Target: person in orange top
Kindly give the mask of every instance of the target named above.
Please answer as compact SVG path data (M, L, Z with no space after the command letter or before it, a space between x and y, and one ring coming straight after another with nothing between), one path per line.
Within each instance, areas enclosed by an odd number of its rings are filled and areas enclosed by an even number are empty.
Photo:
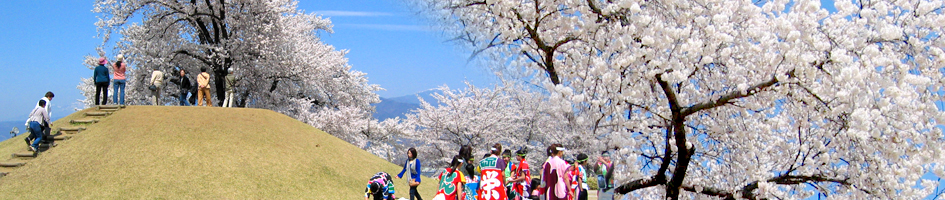
M210 78L210 74L206 72L208 70L202 66L201 71L197 78L198 86L198 96L197 100L198 106L204 106L202 105L204 102L200 100L205 100L207 106L212 107L211 100L209 84Z

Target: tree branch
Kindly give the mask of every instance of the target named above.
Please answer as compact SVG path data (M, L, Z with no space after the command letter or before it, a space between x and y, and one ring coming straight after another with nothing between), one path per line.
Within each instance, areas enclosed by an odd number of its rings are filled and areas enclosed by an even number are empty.
M693 105L689 107L682 108L680 112L683 116L687 116L700 111L714 108L732 103L732 100L751 96L776 84L780 82L774 75L769 80L752 86L745 91L735 90L737 91L732 91L728 94L721 96L720 98L713 101L705 102Z

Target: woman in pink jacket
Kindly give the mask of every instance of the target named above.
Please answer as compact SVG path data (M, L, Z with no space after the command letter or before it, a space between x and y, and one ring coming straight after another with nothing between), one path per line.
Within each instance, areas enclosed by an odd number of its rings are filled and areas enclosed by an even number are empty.
M116 61L113 66L113 89L114 93L113 98L113 102L114 102L120 105L125 105L125 97L126 75L125 76L126 69L126 65L123 61L123 56L124 55L120 54L116 57Z
M549 157L542 166L542 173L541 177L542 181L542 192L545 196L547 200L566 200L568 197L568 190L569 186L567 172L568 164L561 158L566 150L561 144L553 144L546 149Z

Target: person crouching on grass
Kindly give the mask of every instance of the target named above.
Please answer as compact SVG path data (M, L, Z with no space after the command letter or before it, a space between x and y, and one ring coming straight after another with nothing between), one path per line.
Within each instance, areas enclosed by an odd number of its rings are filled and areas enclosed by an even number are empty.
M365 200L391 200L395 199L394 195L395 191L391 176L385 172L379 172L373 176L369 180L365 192Z

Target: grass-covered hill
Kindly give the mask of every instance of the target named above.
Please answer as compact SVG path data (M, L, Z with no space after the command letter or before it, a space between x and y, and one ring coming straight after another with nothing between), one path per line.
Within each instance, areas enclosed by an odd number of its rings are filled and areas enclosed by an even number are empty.
M366 180L377 171L385 171L395 176L401 168L324 132L281 114L267 110L232 108L129 106L105 117L99 117L101 122L93 124L73 124L69 120L94 118L84 115L96 109L91 108L63 118L53 123L53 130L63 127L87 127L85 131L73 134L71 139L59 141L57 146L40 153L37 158L12 158L7 155L28 152L22 135L0 143L0 162L26 162L22 167L0 169L10 174L0 178L0 199L252 199L362 199ZM426 199L432 198L436 188L434 180L427 178L419 189ZM404 179L395 179L398 197L406 197L408 189Z

